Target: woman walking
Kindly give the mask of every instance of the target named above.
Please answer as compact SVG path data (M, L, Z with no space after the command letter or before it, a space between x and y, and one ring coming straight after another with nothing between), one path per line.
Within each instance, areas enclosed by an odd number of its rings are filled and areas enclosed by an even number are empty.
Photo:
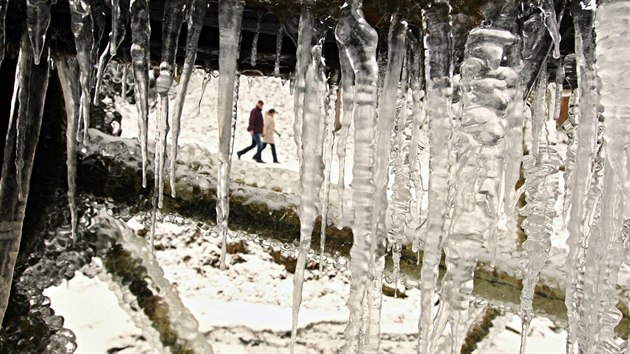
M261 155L267 145L271 146L272 155L274 163L279 163L277 157L274 138L274 134L278 134L278 136L282 136L275 130L275 118L276 112L274 109L270 109L269 111L265 113L263 133L263 144L261 152Z

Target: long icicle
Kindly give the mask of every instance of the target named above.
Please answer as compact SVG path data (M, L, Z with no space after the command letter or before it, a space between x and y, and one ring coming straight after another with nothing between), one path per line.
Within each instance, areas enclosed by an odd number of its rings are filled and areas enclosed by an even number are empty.
M4 158L0 182L0 257L3 261L0 265L0 322L4 317L10 294L14 268L20 246L24 218L29 191L31 173L41 126L49 76L49 66L47 60L39 65L34 65L34 53L28 38L25 34L21 41L15 80L14 92L4 151ZM18 155L17 142L18 129L24 137L24 146L19 149L22 155ZM16 160L21 160L24 165L17 167ZM18 198L18 189L22 191L22 199ZM20 174L22 179L18 180L18 169L21 169Z
M156 81L156 89L160 98L160 107L157 128L155 155L155 177L154 192L157 196L157 207L162 209L164 188L164 167L166 159L167 140L167 136L169 129L169 99L168 94L172 86L174 73L176 56L181 28L185 18L187 0L173 0L165 3L162 33L162 48L160 69L160 73Z
M376 190L373 179L375 153L374 149L375 105L377 91L378 69L376 58L376 49L378 41L378 33L368 24L363 15L361 0L353 0L351 3L347 2L341 9L340 19L335 32L340 50L345 51L355 75L354 108L353 114L355 149L353 172L353 200L355 219L353 225L353 244L350 252L352 277L349 297L347 302L350 314L348 323L345 330L346 342L342 349L342 353L356 353L359 347L362 314L363 310L362 304L368 280L368 273L371 260L371 247L373 240L372 223L374 210L373 205Z
M320 240L320 253L319 264L320 276L323 276L326 233L326 229L328 225L328 215L330 192L330 188L332 165L332 161L335 139L334 130L335 124L336 102L337 94L339 89L336 84L331 84L326 99L326 114L325 119L322 123L326 127L322 129L324 136L323 145L323 154L324 176L321 199L321 217Z
M131 53L133 71L134 75L136 103L138 113L139 135L142 157L142 185L145 189L147 185L148 149L148 131L149 109L148 97L149 95L149 87L150 45L149 47L151 29L149 19L150 10L148 0L131 0L130 5L130 9L132 40Z
M297 49L296 53L295 86L293 94L294 96L294 110L295 114L293 128L294 134L294 138L297 148L297 153L300 164L302 163L302 145L301 138L303 115L305 80L306 70L310 62L310 52L312 44L313 35L314 19L311 9L313 0L306 0L302 6L299 25Z
M284 35L284 31L282 26L280 26L277 33L276 42L276 54L274 66L274 76L279 78L280 74L280 70L282 54L283 39Z
M171 143L170 166L170 184L172 197L176 197L176 163L178 151L178 141L181 128L181 117L189 83L194 67L196 60L199 36L203 27L203 23L209 3L205 0L193 0L189 10L187 38L186 41L186 51L184 64L180 80L179 89L176 97L176 101L171 119Z
M33 59L35 64L39 65L42 54L44 50L44 45L46 41L46 35L51 19L50 0L26 0L26 18L27 30L33 50Z
M593 29L594 17L594 6L583 7L580 0L573 0L572 13L574 21L576 50L576 63L578 78L579 102L579 122L577 130L577 139L578 143L575 161L575 168L572 191L570 217L567 228L569 233L567 241L569 251L566 261L566 287L565 300L569 321L567 341L567 353L574 353L575 347L580 345L580 340L577 335L578 331L580 302L582 297L580 280L583 270L578 267L584 257L585 236L589 234L590 224L587 220L587 201L593 178L592 162L594 157L596 142L596 130L598 117L596 99L598 84L595 63L595 46Z
M382 94L379 98L379 106L378 121L376 131L376 140L374 164L374 170L375 198L373 202L372 229L373 238L370 249L371 256L370 265L369 284L366 290L366 298L369 311L367 317L367 328L364 338L361 342L360 351L368 353L378 353L380 345L380 324L382 296L382 282L387 231L385 227L385 212L387 208L387 188L389 180L390 146L392 138L392 131L396 118L396 103L401 72L405 55L405 46L407 27L407 23L399 20L398 15L394 13L388 36L387 66L384 78Z
M217 113L219 137L219 158L216 211L217 215L217 222L222 240L222 249L220 261L221 270L226 268L226 263L229 205L229 197L231 158L230 154L232 139L232 126L235 80L240 44L240 38L244 1L240 0L220 0L219 5L219 20L220 40L218 108Z
M434 6L423 13L425 30L427 34L425 38L426 48L425 70L427 74L425 103L430 132L430 152L429 207L421 274L421 314L419 322L418 353L430 353L430 336L433 319L434 296L438 278L438 268L441 256L441 248L445 234L445 213L447 206L449 169L448 165L449 157L449 142L452 131L452 115L450 108L452 98L449 92L451 87L450 68L450 34L451 28L449 23L450 5L446 2L437 2Z
M5 42L6 32L5 34L6 28L5 23L8 6L8 0L0 0L0 67L2 63L5 55Z
M518 40L510 31L500 27L477 27L470 32L467 40L462 70L463 110L457 157L458 170L456 175L453 214L449 232L444 248L447 271L442 282L442 294L436 328L432 338L435 345L445 325L450 324L452 338L450 353L459 353L465 337L475 267L488 231L497 223L503 183L507 125L506 116L509 103L515 99L514 85L517 78L516 68L503 61L504 55Z
M523 243L523 248L527 253L527 262L521 294L521 308L522 324L520 353L524 354L530 325L533 315L533 300L535 288L541 271L548 258L551 247L551 238L553 234L553 220L556 216L555 205L559 192L558 188L560 159L556 148L557 140L556 123L554 118L555 102L550 106L546 103L547 87L547 75L543 74L539 77L533 104L533 121L539 121L543 128L538 136L532 136L532 139L539 141L539 149L531 151L530 155L526 156L523 162L523 166L525 173L525 194L528 204L520 211L526 218L522 225L528 239Z
M321 45L315 45L311 52L311 62L305 75L306 83L304 94L305 99L302 132L303 154L300 166L300 205L299 209L300 221L300 243L294 279L291 342L291 350L293 354L297 333L299 311L302 300L302 293L307 256L311 246L311 237L314 227L314 223L318 214L319 196L324 177L323 172L323 151L322 147L325 132L324 121L326 114L325 110L326 90L326 81L321 50Z
M354 104L353 96L354 94L354 73L349 59L346 52L342 50L340 44L339 58L341 69L341 97L342 101L341 120L341 129L339 130L337 142L337 156L339 165L338 169L339 173L338 177L337 188L339 199L339 213L340 227L347 226L347 221L350 217L345 209L344 203L348 198L347 196L348 192L345 187L346 149L350 126L352 121Z
M75 38L75 43L80 72L81 96L81 113L83 128L83 134L82 141L86 143L88 136L88 130L90 127L90 116L91 106L90 93L93 67L92 54L95 45L93 31L94 33L94 24L91 12L91 5L82 0L71 0L69 3L71 15L72 31Z
M68 201L71 218L72 239L76 241L77 224L78 220L76 203L75 199L76 189L77 157L77 147L76 136L80 115L80 102L81 90L79 84L79 72L78 61L72 57L56 59L55 62L64 98L67 121L66 124L66 163L67 167Z

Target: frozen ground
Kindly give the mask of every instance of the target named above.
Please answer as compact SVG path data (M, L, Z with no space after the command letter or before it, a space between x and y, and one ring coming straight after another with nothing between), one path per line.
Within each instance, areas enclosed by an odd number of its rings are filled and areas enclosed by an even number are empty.
M220 242L218 238L203 236L188 224L180 225L160 223L157 228L156 256L165 272L165 276L176 286L184 303L196 317L216 353L287 353L290 334L292 275L281 265L275 262L269 252L258 243L244 238L242 252L228 255L229 270L219 271ZM129 315L118 306L116 297L103 281L78 274L71 282L46 290L56 312L66 317L65 325L77 334L78 348L77 353L156 353L141 339L142 332L134 326ZM297 353L334 353L343 342L343 332L348 315L345 301L349 288L349 271L329 266L319 278L319 270L307 270L303 306L300 318L300 334ZM396 298L384 296L382 321L382 353L407 353L415 351L420 291L408 290L403 296ZM496 319L487 339L480 343L476 353L517 353L520 338L520 319L513 314L506 314ZM564 348L564 332L547 319L536 319L532 325L527 353L561 353ZM144 227L132 219L129 224L136 229Z

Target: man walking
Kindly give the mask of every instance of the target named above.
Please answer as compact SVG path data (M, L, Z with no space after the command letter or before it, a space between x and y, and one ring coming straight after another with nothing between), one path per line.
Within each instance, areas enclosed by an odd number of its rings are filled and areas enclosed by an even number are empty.
M261 114L264 104L264 102L260 99L250 113L249 124L247 129L252 137L252 141L251 145L237 152L237 155L240 160L242 155L246 153L255 147L257 148L257 151L253 158L256 162L260 163L264 163L261 158L261 154L263 146L261 136L263 133L264 122L262 112Z

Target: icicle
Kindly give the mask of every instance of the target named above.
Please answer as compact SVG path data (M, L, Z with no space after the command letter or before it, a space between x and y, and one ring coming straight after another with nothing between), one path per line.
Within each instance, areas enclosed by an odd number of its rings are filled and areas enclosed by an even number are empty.
M111 27L109 49L111 58L115 56L120 45L124 39L126 34L126 26L129 20L129 0L112 0L111 13Z
M388 231L388 249L391 248L393 265L393 270L395 297L397 297L398 283L398 277L400 269L400 257L408 225L411 220L410 215L411 202L412 198L411 192L412 188L411 176L410 151L410 142L414 127L413 119L408 113L408 103L411 94L409 90L411 77L406 77L412 73L410 67L411 55L408 53L406 57L403 69L403 76L399 100L403 102L398 112L395 130L394 145L391 152L391 157L393 164L391 173L394 175L394 182L392 187L391 220L391 227ZM407 49L412 48L409 45Z
M346 147L349 130L351 124L354 105L353 94L354 96L354 73L348 56L341 43L338 43L339 47L339 58L341 69L341 84L342 102L341 127L337 141L337 156L339 164L338 169L339 173L338 177L339 213L340 226L347 226L350 212L345 212L344 203L348 198L345 183Z
M529 327L533 314L533 299L535 287L540 273L549 256L553 231L553 220L556 216L555 207L556 200L559 194L558 187L558 179L560 160L556 148L557 140L556 125L554 117L555 102L548 106L545 99L547 94L547 76L543 74L538 78L539 82L536 88L533 111L533 121L544 127L537 135L533 135L532 139L539 144L540 149L525 157L523 164L525 175L525 193L527 200L527 204L521 211L526 218L522 225L528 238L522 246L527 253L527 261L521 294L521 308L522 324L520 353L524 354Z
M160 113L158 117L155 154L155 175L154 192L157 196L157 207L161 209L163 204L164 184L164 167L166 159L167 137L169 129L169 99L168 94L172 86L176 55L181 28L185 17L187 0L172 0L165 3L162 32L162 48L160 69L160 73L156 81L156 89L160 98Z
M314 19L312 14L311 7L313 0L306 0L302 6L298 34L298 42L296 54L296 68L294 92L294 104L295 118L293 127L294 133L294 138L297 148L297 153L300 164L302 164L302 149L301 134L302 130L305 82L306 70L310 61L310 53L313 36Z
M541 4L541 10L543 13L544 23L550 35L554 45L553 56L556 59L560 58L560 44L561 38L559 30L559 26L557 16L555 9L555 2L552 0L542 0L540 4Z
M170 166L170 184L172 197L176 197L176 163L178 151L178 142L181 126L181 117L184 105L189 82L193 71L196 60L199 36L203 27L203 23L209 3L205 0L193 0L191 4L187 21L188 25L185 60L180 80L179 88L171 120L171 143Z
M488 232L497 223L499 206L501 204L505 161L507 124L505 118L509 104L515 97L516 68L502 65L504 55L517 40L510 32L501 28L473 28L467 40L461 80L463 109L457 161L458 167L452 219L448 236L444 246L447 271L442 282L442 294L434 340L441 335L444 324L450 323L452 339L451 353L460 352L466 333L466 326L472 290L474 271L480 251Z
M282 54L283 32L283 28L281 25L278 30L276 41L276 55L274 67L274 76L279 78L280 74L281 54Z
M374 159L374 174L375 196L373 201L372 228L373 238L370 247L370 261L369 280L364 301L364 336L360 341L359 352L378 353L380 344L380 314L382 290L382 278L387 230L384 226L385 212L387 208L387 191L389 172L390 145L396 114L396 102L401 72L405 54L405 43L407 26L406 22L399 21L394 14L388 37L387 65L383 77L382 92L378 101L378 121L376 129L376 147Z
M324 133L323 142L323 164L324 168L321 201L321 219L320 242L320 254L319 263L320 277L323 273L326 236L326 228L328 225L328 214L330 190L330 183L332 167L332 162L334 147L334 136L336 108L336 102L337 94L339 89L337 85L333 84L329 87L329 92L326 98L326 116L322 123L325 127L320 129Z
M34 64L39 65L41 56L43 52L46 39L46 34L51 21L50 0L26 0L26 20L28 33L34 53Z
M426 117L423 102L424 92L422 89L424 74L422 70L423 61L422 52L419 44L415 37L409 35L409 39L411 43L411 61L408 67L410 71L409 78L413 102L413 120L411 124L411 139L409 151L410 178L411 186L415 192L415 197L416 207L411 213L411 219L416 220L421 224L422 214L422 203L424 195L424 185L421 172L420 159L420 152L423 148L420 141L421 129ZM415 253L419 251L419 245L420 237L422 233L417 230L413 245Z
M81 90L79 84L79 72L78 61L72 57L68 57L63 59L55 59L57 71L64 98L67 119L66 128L66 160L67 168L68 200L71 217L72 240L76 240L76 234L78 218L75 199L76 187L77 156L77 148L76 135L80 118L80 102Z
M131 0L130 8L132 40L131 53L132 63L134 75L136 103L139 117L138 121L139 127L139 137L142 155L142 185L145 189L147 185L148 147L149 93L149 84L150 48L149 44L151 31L149 19L150 10L148 0Z
M83 134L82 141L86 143L88 136L88 130L90 127L90 97L92 70L93 70L92 52L95 46L93 33L94 29L91 11L91 6L84 0L71 0L69 3L71 15L72 31L74 35L78 62L80 71L81 97L81 108L80 108L83 125Z
M5 23L6 15L8 7L8 0L0 0L0 67L2 63L5 55Z
M587 218L589 195L589 191L593 183L592 168L596 142L596 128L598 119L596 98L598 85L597 81L595 63L593 23L594 19L594 12L592 7L582 7L581 3L577 1L573 4L572 10L575 31L576 57L576 64L578 76L579 102L579 124L577 130L577 137L578 143L575 162L575 170L573 180L570 217L568 225L569 237L567 241L569 251L566 261L566 290L565 301L569 321L567 344L567 353L574 353L578 344L579 302L582 297L581 290L582 286L583 268L577 266L584 260L584 253L585 237L589 234L590 224Z
M368 283L368 273L372 257L371 250L374 239L372 230L373 202L375 197L374 168L375 153L373 144L374 138L377 81L378 69L376 61L376 48L378 41L378 34L367 22L363 16L361 0L354 0L351 4L347 3L342 7L339 22L336 29L336 36L339 47L346 53L355 75L356 84L354 94L355 105L353 113L355 149L353 172L353 200L355 219L353 225L353 245L350 252L352 277L348 305L350 316L345 332L347 341L341 352L348 353L356 353L359 345L362 313L362 303Z
M553 117L556 122L559 118L563 97L563 84L565 79L565 75L564 60L559 60L555 75L555 91L554 96L555 94Z
M127 88L128 70L128 66L127 64L123 64L122 76L121 85L121 96L125 101L127 98Z
M251 54L250 63L252 67L255 67L257 63L257 57L258 43L259 37L264 15L262 11L257 13L257 24L252 43Z
M29 192L31 174L35 152L39 138L48 83L49 73L49 66L47 60L41 65L33 65L34 53L28 38L24 35L21 41L13 93L12 104L5 144L4 158L0 180L0 257L3 261L0 264L0 320L4 317L10 293L14 268L20 245L25 210ZM18 139L19 135L24 144L18 148ZM22 199L18 198L18 190L22 191ZM20 178L18 181L18 169Z
M569 107L568 118L563 125L563 126L568 138L567 147L566 158L564 162L565 169L564 172L564 177L563 210L563 228L566 228L571 207L572 197L572 188L574 183L575 175L576 154L578 142L576 135L577 131L577 127L579 123L578 110L571 107L577 106L579 90L575 90L571 95L569 101Z
M100 102L99 98L100 94L100 89L102 82L103 76L105 69L109 62L111 58L110 51L111 42L107 44L107 45L100 57L98 63L96 78L96 83L94 91L93 105L98 106Z
M315 220L318 214L319 196L324 177L323 172L323 151L322 147L324 142L325 128L324 120L326 116L325 108L326 92L326 80L321 50L321 45L317 44L311 51L311 62L305 76L306 82L304 94L305 99L303 112L304 116L302 130L303 154L300 167L300 205L299 209L300 221L300 243L294 280L291 343L291 350L293 354L297 333L298 318L302 295L306 258L310 249L311 239Z
M421 314L419 324L420 331L418 353L430 353L430 337L434 303L433 298L437 284L438 274L438 268L441 256L441 248L445 234L445 215L447 207L449 171L449 143L452 133L451 90L450 57L450 37L451 27L449 22L450 12L450 5L446 2L439 2L432 7L424 11L423 15L426 34L425 38L426 54L425 62L427 75L425 103L430 132L430 156L429 203L422 269L421 274Z
M617 308L617 275L624 257L623 251L622 227L630 217L630 192L626 190L630 185L628 150L630 128L626 127L630 119L630 106L624 98L630 93L630 87L622 74L630 57L630 42L627 21L630 14L630 1L601 1L597 9L595 24L596 34L596 64L600 91L599 104L603 107L605 152L604 161L604 180L600 204L600 216L586 247L584 276L583 297L579 307L582 332L578 336L583 342L578 341L580 350L586 353L618 353L620 349L616 346L614 329L622 318Z
M605 127L605 139L607 146L608 158L623 192L623 221L630 218L630 163L629 159L630 141L630 103L627 102L626 95L630 95L630 85L627 81L627 64L630 59L630 29L628 29L628 18L630 18L630 1L626 0L615 2L608 0L598 6L595 26L597 34L597 73L601 82L600 103L604 107Z
M222 251L220 261L221 270L226 268L226 254L229 210L229 195L231 162L232 128L235 78L237 66L244 0L224 0L219 3L219 25L220 35L219 78L218 108L217 113L219 136L219 160L216 210L217 214L217 221L222 239Z
M208 70L206 70L202 81L202 85L201 87L199 100L197 106L197 115L201 115L201 107L204 97L207 86L211 80L212 78L211 72Z

